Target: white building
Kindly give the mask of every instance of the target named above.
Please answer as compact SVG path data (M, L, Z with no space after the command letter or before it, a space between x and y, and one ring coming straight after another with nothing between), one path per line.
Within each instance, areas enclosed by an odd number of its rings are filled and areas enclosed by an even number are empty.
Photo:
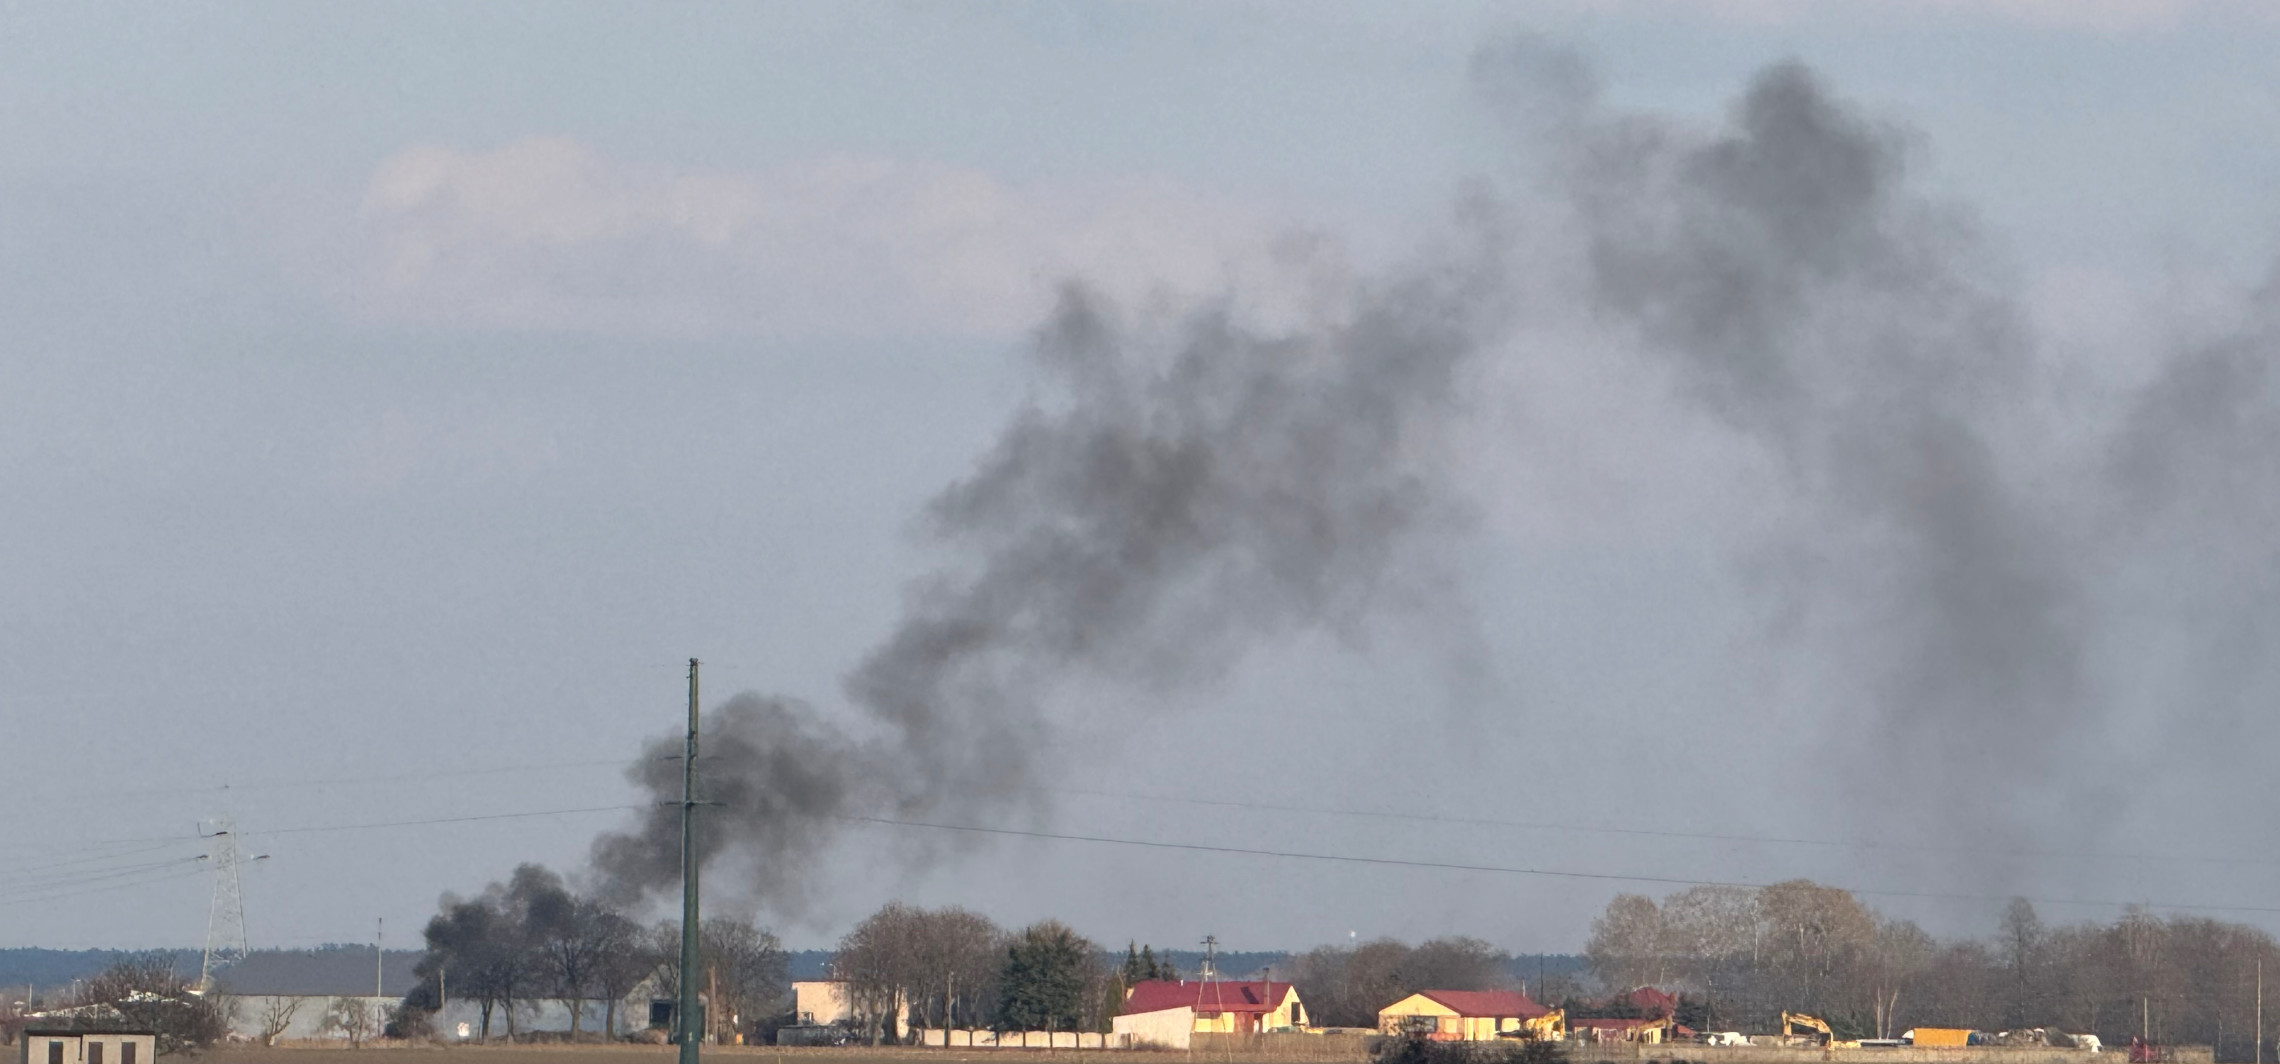
M802 1026L820 1026L853 1022L856 1016L849 984L841 980L806 980L792 982L795 1021ZM908 1029L909 1009L907 1000L898 1000L896 1009L897 1029Z
M155 1035L148 1031L123 1029L109 1030L96 1029L80 1030L31 1026L20 1033L20 1064L152 1064L156 1059Z

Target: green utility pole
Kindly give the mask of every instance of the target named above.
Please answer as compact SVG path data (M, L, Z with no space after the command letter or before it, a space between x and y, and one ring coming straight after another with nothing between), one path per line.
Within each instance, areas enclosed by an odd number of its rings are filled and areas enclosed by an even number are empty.
M684 789L682 807L682 856L683 886L681 942L679 964L679 1002L676 1009L678 1064L698 1064L703 1033L697 987L700 958L699 864L695 831L696 808L696 770L699 736L699 660L689 660L689 693L687 732L684 759Z

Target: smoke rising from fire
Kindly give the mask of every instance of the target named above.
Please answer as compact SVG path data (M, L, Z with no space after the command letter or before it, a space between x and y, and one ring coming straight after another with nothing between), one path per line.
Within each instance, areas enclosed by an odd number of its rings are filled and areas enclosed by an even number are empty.
M741 694L705 719L704 798L723 804L704 818L702 846L710 856L813 853L848 814L972 813L1027 801L1044 697L1062 680L1091 676L1155 692L1180 691L1224 673L1262 641L1313 630L1358 640L1377 612L1431 610L1432 554L1416 549L1462 524L1465 510L1443 477L1442 429L1459 401L1461 376L1493 330L1496 260L1476 248L1415 276L1382 283L1337 281L1300 326L1272 329L1247 323L1235 305L1210 306L1166 320L1125 320L1095 295L1072 286L1032 345L1039 387L969 476L940 493L925 513L925 533L957 561L911 587L901 622L845 679L850 728L799 702ZM596 840L594 862L622 896L659 888L677 879L678 810L662 806L633 831ZM678 793L673 741L659 741L634 776L661 799ZM781 902L798 894L800 861L754 861L759 892Z
M2235 573L2270 567L2256 530L2271 528L2279 435L2269 367L2279 347L2269 312L2160 364L2142 390L2113 398L2119 418L2062 388L2064 353L2046 349L1970 213L1912 190L1906 132L1848 107L1799 64L1771 66L1746 85L1724 122L1709 127L1617 110L1600 101L1588 64L1530 41L1484 48L1472 73L1526 163L1465 200L1453 239L1430 241L1409 268L1362 281L1310 264L1313 295L1294 325L1250 312L1244 292L1187 311L1135 314L1072 285L1031 345L1037 390L968 475L931 501L924 531L951 561L913 586L900 622L846 677L844 713L746 693L706 717L707 858L813 852L851 815L988 814L1036 802L1034 750L1056 688L1080 678L1161 694L1207 685L1271 641L1312 632L1358 640L1380 616L1440 609L1449 551L1471 508L1448 449L1488 363L1564 357L1548 337L1583 332L1664 368L1676 397L1767 457L1792 505L1778 531L1737 560L1768 578L1783 624L1767 628L1766 647L1815 671L1829 732L1884 754L1847 775L1845 801L1876 821L2018 845L2055 830L2084 845L2125 801L2113 776L2081 771L2124 706L2101 666L2132 638L2114 575L2148 553L2193 554L2197 536L2230 545ZM631 830L596 840L594 865L621 896L641 895L677 881L678 812L662 805ZM677 739L660 740L633 775L661 800L678 796ZM752 860L757 891L774 902L796 901L804 862ZM2234 649L2195 688L2246 684L2262 657ZM1979 887L2009 890L2014 871L1978 863ZM2262 615L2251 591L2233 588L2241 616ZM1581 715L1565 724L1586 737L1599 723Z

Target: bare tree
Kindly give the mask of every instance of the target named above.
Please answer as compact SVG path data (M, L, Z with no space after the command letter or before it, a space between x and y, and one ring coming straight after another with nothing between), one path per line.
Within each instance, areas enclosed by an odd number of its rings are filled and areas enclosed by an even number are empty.
M618 1034L618 1005L638 984L656 970L657 960L648 947L642 927L620 913L604 910L597 915L594 932L600 947L593 973L593 987L605 997L605 1036L613 1038Z
M160 1053L191 1052L222 1040L228 1033L236 1004L235 999L224 993L193 994L188 978L175 969L172 957L162 953L143 953L124 959L94 976L68 1001L80 1018L123 1023L155 1032Z
M1767 1013L1766 1002L1752 1000L1752 992L1757 989L1763 922L1755 891L1748 888L1700 885L1669 895L1660 906L1665 938L1661 949L1669 964L1667 975L1679 984L1725 1004L1726 1009L1754 1016Z
M1764 956L1775 991L1804 1011L1828 1012L1844 1002L1857 987L1855 976L1875 937L1876 918L1847 891L1802 880L1793 880L1764 887L1757 894L1766 930Z
M1667 972L1663 912L1653 899L1639 894L1618 894L1593 923L1585 952L1593 971L1607 986L1625 988L1663 983Z
M746 919L714 918L703 921L700 935L710 991L714 996L711 1013L740 1032L763 1019L763 1013L781 999L788 985L788 959L776 935Z
M883 1035L885 1019L907 1004L915 1027L980 1026L990 1021L1004 964L1006 933L985 917L964 909L925 910L895 902L881 908L844 936L834 962L837 977L847 980L865 1031Z
M1866 965L1875 1037L1890 1038L1899 1034L1895 1019L1902 995L1930 966L1936 945L1933 939L1913 922L1901 920L1879 920Z
M331 999L320 1024L320 1030L330 1033L338 1033L348 1040L352 1048L358 1048L375 1028L372 1011L363 1000L353 997L336 997Z
M2031 902L2022 897L2013 897L1999 923L1998 946L2009 977L2006 983L2004 1022L2009 1027L2028 1027L2045 1012L2041 1000L2044 980L2043 965L2047 933Z
M271 996L263 999L258 1017L262 1042L266 1046L274 1046L276 1039L289 1028L302 1002L297 996Z

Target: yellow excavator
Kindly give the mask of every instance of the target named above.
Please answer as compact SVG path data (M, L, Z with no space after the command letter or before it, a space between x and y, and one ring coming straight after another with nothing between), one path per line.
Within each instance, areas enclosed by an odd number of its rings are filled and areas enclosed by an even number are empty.
M1564 1041L1566 1034L1566 1019L1564 1007L1552 1010L1541 1016L1523 1020L1524 1037L1538 1041Z
M1803 1028L1818 1032L1821 1044L1825 1046L1831 1045L1836 1041L1829 1025L1821 1019L1809 1015L1786 1012L1781 1013L1782 1034L1785 1040L1796 1036L1796 1028Z

